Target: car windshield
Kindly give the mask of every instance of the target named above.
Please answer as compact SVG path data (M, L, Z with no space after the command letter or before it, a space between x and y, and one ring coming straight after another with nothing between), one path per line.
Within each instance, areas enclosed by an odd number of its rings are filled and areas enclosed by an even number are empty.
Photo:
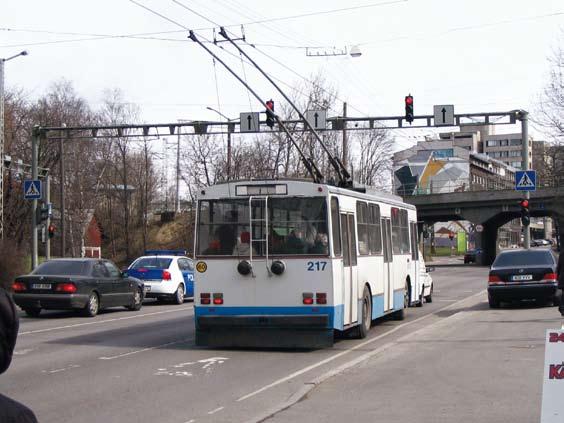
M141 268L152 269L167 269L169 266L172 260L171 258L157 257L143 257L136 260L129 268L136 270Z
M522 251L506 252L499 255L493 263L493 267L513 267L533 265L538 265L542 266L547 265L554 265L554 260L551 252L547 250L548 251Z
M58 275L83 276L87 274L89 267L88 261L64 260L54 260L45 262L38 266L31 274L38 275Z
M301 197L268 198L268 230L265 226L266 215L263 201L255 201L250 209L248 199L200 201L199 210L198 242L197 251L199 255L249 255L251 247L254 255L265 255L266 239L269 246L269 254L298 255L327 255L329 251L327 229L327 210L326 199L322 197L305 198ZM254 220L250 228L250 218Z

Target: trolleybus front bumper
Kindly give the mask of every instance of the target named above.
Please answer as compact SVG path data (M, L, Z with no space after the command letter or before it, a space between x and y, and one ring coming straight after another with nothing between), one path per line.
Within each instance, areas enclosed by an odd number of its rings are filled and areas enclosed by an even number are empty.
M332 321L329 315L325 314L317 315L240 315L236 316L216 315L197 316L196 329L196 345L204 346L223 347L310 348L325 348L333 345L333 334Z

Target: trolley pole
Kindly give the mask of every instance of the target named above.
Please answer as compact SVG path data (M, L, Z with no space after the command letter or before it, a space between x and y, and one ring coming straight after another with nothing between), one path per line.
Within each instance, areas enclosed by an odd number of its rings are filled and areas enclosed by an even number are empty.
M342 137L342 162L345 169L348 165L348 160L347 162L348 154L347 131L347 124L346 120L347 114L347 104L345 101L343 104L343 118L346 118L343 120Z

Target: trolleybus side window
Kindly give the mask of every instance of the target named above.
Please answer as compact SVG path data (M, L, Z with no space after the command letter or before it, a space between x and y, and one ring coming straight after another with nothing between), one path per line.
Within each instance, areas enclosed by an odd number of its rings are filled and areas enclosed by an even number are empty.
M348 215L349 223L350 242L351 254L351 265L356 267L357 263L357 248L355 224L355 220L354 215L350 214Z
M408 212L404 209L400 209L400 216L401 238L401 250L403 254L410 254L410 242L409 229Z
M375 204L370 204L369 227L369 238L370 254L382 254L382 240L381 231L380 214L380 210L379 205Z
M418 241L418 236L417 225L416 223L412 223L410 224L411 230L411 237L412 259L414 260L419 260Z
M334 255L339 257L342 253L341 246L341 236L339 214L339 203L337 197L331 197L331 210L332 232L332 238Z
M392 240L393 254L410 254L409 224L408 219L407 210L399 209L395 207L391 207Z
M368 208L367 203L358 201L356 206L358 227L359 255L368 255L370 251L369 244L369 223Z
M391 214L392 236L392 244L393 254L401 254L401 229L400 222L399 209L395 207L391 207Z

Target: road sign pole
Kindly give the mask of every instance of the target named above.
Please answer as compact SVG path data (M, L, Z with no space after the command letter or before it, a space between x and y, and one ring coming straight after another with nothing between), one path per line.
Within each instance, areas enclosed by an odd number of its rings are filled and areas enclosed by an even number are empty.
M529 148L528 125L528 112L522 110L519 112L520 116L522 129L522 170L529 170L530 166L529 159ZM529 249L530 247L530 225L524 226L524 248ZM525 199L530 200L530 191L525 191Z
M32 271L38 266L38 243L37 222L36 218L38 203L38 199L32 199L32 211L31 215L32 223L31 227L32 229L32 242L31 263ZM39 126L34 126L32 136L32 180L38 180L38 159L39 139L41 131Z
M50 208L50 177L47 175L45 178L44 185L43 189L46 191L44 196L46 205ZM50 260L51 256L51 252L50 237L46 235L45 248L45 254L46 260ZM49 228L51 221L51 211L45 223L45 228Z

